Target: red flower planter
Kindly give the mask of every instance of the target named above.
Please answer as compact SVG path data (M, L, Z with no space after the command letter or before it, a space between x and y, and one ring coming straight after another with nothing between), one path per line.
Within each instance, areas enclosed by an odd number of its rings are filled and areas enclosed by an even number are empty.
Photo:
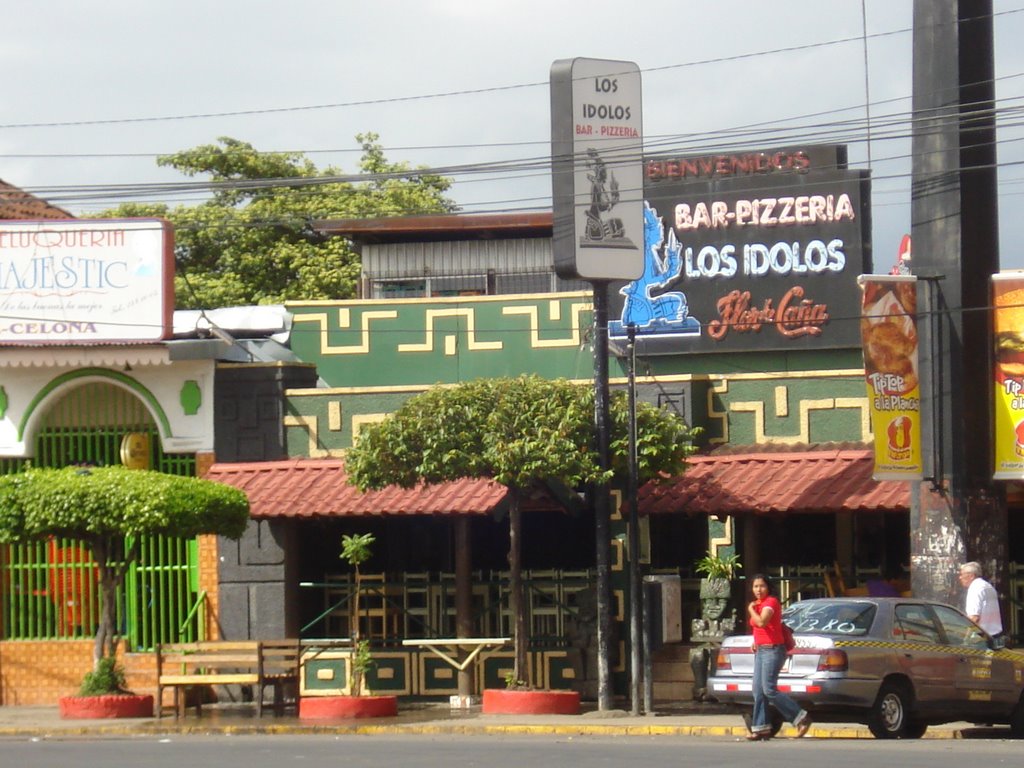
M345 696L304 697L299 700L298 719L333 719L387 717L397 715L397 697L393 695L380 695L378 696Z
M147 695L113 694L96 696L68 696L59 698L59 712L62 719L138 718L154 717L154 696Z
M575 691L564 691L505 689L485 689L483 693L482 710L483 714L580 714L580 694Z

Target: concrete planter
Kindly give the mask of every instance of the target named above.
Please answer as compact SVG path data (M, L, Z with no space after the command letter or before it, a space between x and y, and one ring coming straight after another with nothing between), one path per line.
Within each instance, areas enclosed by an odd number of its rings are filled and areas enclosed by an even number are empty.
M393 695L377 695L375 696L344 696L304 697L299 700L298 715L300 720L323 719L342 719L397 716L397 697Z
M580 694L575 691L526 690L518 689L485 689L483 693L482 713L490 714L580 714Z
M68 696L59 698L59 711L61 719L141 718L149 718L154 716L154 697L150 695L113 694L96 696Z

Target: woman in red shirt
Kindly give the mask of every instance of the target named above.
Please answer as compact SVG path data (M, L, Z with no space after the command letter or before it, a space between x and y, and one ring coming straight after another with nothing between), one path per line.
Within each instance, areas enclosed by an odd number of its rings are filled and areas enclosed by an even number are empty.
M752 687L754 701L751 728L748 740L766 740L771 738L771 724L768 711L769 704L775 707L785 719L791 722L797 729L797 737L805 736L811 725L811 717L793 699L779 691L777 685L779 673L787 655L782 627L782 611L780 603L772 594L771 584L765 575L756 573L751 580L751 588L754 599L748 605L748 620L752 631L755 656Z

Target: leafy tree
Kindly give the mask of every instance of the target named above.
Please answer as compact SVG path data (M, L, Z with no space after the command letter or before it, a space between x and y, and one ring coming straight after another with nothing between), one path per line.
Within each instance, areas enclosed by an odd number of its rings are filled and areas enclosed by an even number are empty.
M115 466L94 468L30 469L23 473L0 476L0 544L64 537L81 540L90 551L97 568L102 598L101 614L94 645L94 670L100 670L103 658L115 658L118 639L115 626L116 592L130 563L137 557L139 535L160 534L189 537L204 533L216 533L237 539L243 533L249 517L249 503L243 491L205 480ZM129 549L125 548L126 536L134 541Z
M164 217L175 226L177 272L175 286L179 308L202 308L271 303L302 299L342 299L355 297L360 275L360 259L346 239L318 234L309 227L312 220L335 218L368 218L455 211L455 204L444 195L451 182L447 178L415 169L403 162L388 162L374 132L356 136L363 150L358 174L344 177L340 169L330 166L320 170L301 152L271 153L257 151L251 144L224 136L218 142L159 157L157 165L174 168L187 176L208 176L213 190L210 198L197 205L171 208L165 204L127 203L96 215L101 218Z
M451 387L437 387L413 397L383 421L364 428L356 445L347 453L346 465L351 480L363 490L395 484L407 488L419 482L436 483L463 478L489 477L509 488L510 551L510 607L514 620L515 662L512 679L528 681L526 625L520 562L522 498L550 484L578 490L587 484L625 478L628 465L627 403L625 393L612 394L611 471L602 471L594 447L594 387L531 376L513 378L479 379ZM640 483L662 472L678 474L693 451L692 440L696 433L674 414L646 403L637 403L637 436Z
M351 690L355 696L360 696L364 679L373 662L370 650L369 641L361 638L360 629L360 599L362 587L362 579L360 569L361 564L369 560L372 554L371 548L376 539L371 532L366 534L342 535L342 548L339 557L355 569L355 589L353 599L353 613L355 622L352 632L353 646L351 656Z

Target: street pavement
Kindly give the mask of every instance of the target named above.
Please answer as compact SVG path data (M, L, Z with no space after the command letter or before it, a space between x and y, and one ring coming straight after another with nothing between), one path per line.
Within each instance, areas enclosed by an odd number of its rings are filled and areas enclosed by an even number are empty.
M624 710L597 711L590 710L578 715L484 715L479 708L451 709L448 704L400 702L398 717L349 720L300 720L294 716L266 714L262 719L255 717L252 707L205 706L199 718L193 712L178 721L171 715L163 718L70 720L61 718L57 706L0 706L0 737L65 738L69 737L140 736L159 734L473 734L530 734L640 736L707 736L743 738L747 734L741 718L718 705L680 705L637 717ZM982 728L961 722L929 727L924 738L1009 738L1007 728ZM806 738L873 738L865 726L855 724L816 723ZM787 724L777 737L794 737L795 730Z

